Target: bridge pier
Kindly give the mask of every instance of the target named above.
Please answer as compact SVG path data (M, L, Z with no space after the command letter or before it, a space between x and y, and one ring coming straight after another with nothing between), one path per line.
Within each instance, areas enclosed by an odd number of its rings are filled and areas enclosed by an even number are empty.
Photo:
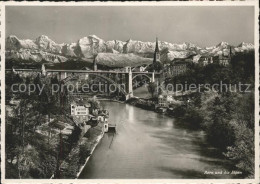
M132 97L133 97L133 92L132 77L132 72L133 71L129 70L128 75L128 79L127 83L128 81L127 90L127 94L128 92L126 99L126 100Z
M153 71L152 73L152 77L151 82L155 82L155 76Z
M42 68L41 71L42 69L41 74L44 76L46 76L46 69L44 64L42 64Z
M67 78L67 72L59 72L59 79L61 80L65 80L63 79Z
M62 80L61 73L62 72L58 72L58 79L61 80Z

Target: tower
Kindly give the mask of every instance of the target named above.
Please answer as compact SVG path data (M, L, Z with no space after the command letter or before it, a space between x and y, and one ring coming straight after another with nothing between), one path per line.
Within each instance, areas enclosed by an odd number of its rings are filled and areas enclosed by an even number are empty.
M160 56L158 43L158 39L156 36L156 42L154 56L153 62L155 65L156 62L160 62Z
M46 71L45 66L43 63L42 66L41 72L44 77L46 75Z
M97 66L96 59L96 55L94 55L93 66L93 71L97 71Z

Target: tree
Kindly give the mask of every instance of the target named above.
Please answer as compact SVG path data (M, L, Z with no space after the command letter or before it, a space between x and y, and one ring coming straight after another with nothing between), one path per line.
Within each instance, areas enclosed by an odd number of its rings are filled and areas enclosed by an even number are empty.
M101 108L100 103L99 101L93 98L89 99L88 100L88 101L91 105L90 112L94 113L93 112L93 110L98 109L100 109Z
M200 92L196 92L194 98L194 103L195 107L200 108L201 108L201 102L202 104L201 97L201 93Z
M235 141L234 145L228 147L225 156L234 161L235 161L236 165L237 168L243 171L245 175L250 175L248 176L254 178L254 170L255 162L254 157L255 159L254 152L254 132L253 130L248 128L246 124L241 124L233 120L232 124L235 130Z
M25 177L29 177L30 175L30 173L29 173L31 169L37 168L39 157L38 158L38 153L35 148L30 145L27 145L24 150L20 155L18 161L18 166L19 174L20 178Z
M20 74L16 74L13 81L13 84L18 83L22 83L23 81L23 79L18 75Z
M210 121L206 126L207 137L210 142L215 146L225 151L227 147L233 145L235 140L233 126L229 123L231 119L231 115L227 112L227 108L229 108L225 106L225 101L224 99L220 97L216 97L212 106L210 109L211 113L210 117Z
M161 62L157 62L153 64L153 68L156 72L160 72L163 68L163 64Z
M155 91L156 93L157 86L155 82L150 82L147 87L148 89L148 91L151 95L153 99L154 96Z

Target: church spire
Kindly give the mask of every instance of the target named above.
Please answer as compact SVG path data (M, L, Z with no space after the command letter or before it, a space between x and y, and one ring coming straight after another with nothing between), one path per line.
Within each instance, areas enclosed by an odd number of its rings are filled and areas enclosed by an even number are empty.
M156 41L155 52L159 52L158 39L156 36Z
M159 50L158 39L156 36L156 43L155 47L154 58L153 62L155 65L156 62L160 62L160 55Z

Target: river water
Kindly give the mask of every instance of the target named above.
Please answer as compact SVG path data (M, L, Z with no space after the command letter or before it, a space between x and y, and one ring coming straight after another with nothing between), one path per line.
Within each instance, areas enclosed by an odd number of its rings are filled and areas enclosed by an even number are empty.
M174 179L183 178L187 179L196 178L232 178L232 175L220 174L205 174L205 171L212 172L229 170L230 167L224 159L222 155L208 145L205 140L205 136L203 131L194 130L190 129L182 123L171 117L142 109L126 104L114 102L102 101L104 108L108 109L110 114L109 121L117 124L117 134L106 133L99 144L80 175L80 178L97 179L134 179L169 178Z

